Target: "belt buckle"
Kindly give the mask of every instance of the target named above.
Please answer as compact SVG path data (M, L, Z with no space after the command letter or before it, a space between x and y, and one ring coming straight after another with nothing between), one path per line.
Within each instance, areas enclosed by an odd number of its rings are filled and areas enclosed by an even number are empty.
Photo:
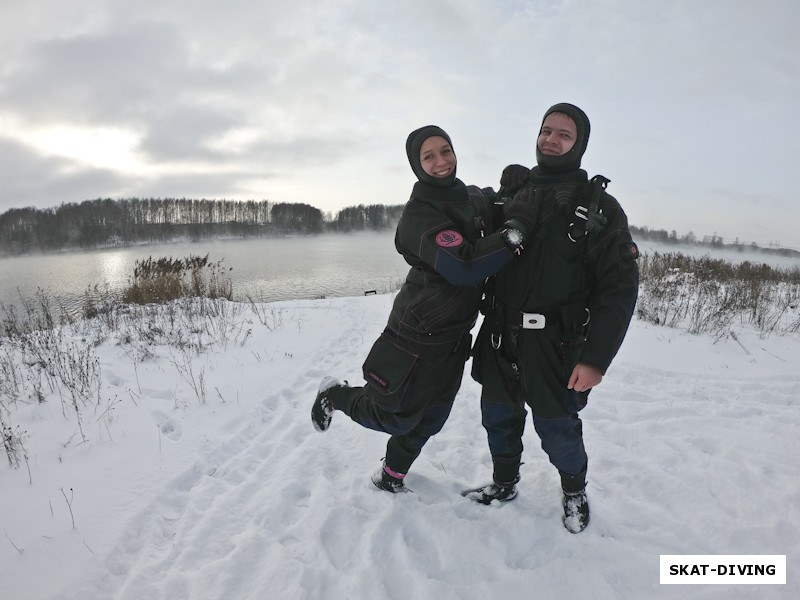
M545 328L546 324L546 318L544 314L536 313L526 313L522 312L522 329L529 329L540 330Z

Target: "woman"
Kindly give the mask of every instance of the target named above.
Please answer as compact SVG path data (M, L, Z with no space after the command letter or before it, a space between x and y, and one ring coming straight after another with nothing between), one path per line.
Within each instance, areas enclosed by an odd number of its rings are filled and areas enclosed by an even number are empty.
M516 222L506 223L501 231L496 231L498 214L494 215L491 190L483 191L456 178L456 157L450 137L438 126L426 126L412 132L407 139L406 150L411 167L418 179L398 224L395 245L411 268L394 302L387 326L372 348L362 367L366 386L352 387L331 377L323 378L311 412L312 422L319 431L327 431L335 410L339 410L364 427L390 434L383 466L371 480L378 488L392 493L405 492L404 477L429 438L441 430L449 414L462 380L464 365L470 351L471 339L470 331L476 321L485 280L506 265L522 247L525 225ZM523 182L528 170L521 168L524 172L503 174L508 183Z

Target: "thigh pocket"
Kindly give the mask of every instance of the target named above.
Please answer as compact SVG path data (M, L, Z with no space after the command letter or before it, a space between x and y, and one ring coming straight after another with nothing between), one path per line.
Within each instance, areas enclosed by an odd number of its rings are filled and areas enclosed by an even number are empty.
M368 385L373 391L377 392L376 399L385 409L400 409L419 359L419 356L382 334L374 344L363 365L363 375Z

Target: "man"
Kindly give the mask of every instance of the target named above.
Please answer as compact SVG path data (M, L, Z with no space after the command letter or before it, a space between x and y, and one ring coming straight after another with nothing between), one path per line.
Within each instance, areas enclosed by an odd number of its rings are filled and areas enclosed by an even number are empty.
M570 103L553 105L545 114L537 141L537 166L531 170L527 184L503 206L508 222L519 221L528 234L523 255L500 271L494 281L494 303L485 318L474 348L473 377L484 385L481 399L482 417L493 460L493 483L463 493L470 499L483 504L513 500L517 494L527 405L531 409L534 426L545 452L560 474L563 494L564 525L572 534L582 531L589 523L589 507L586 492L587 459L578 412L585 407L590 390L598 385L620 347L632 317L638 291L638 251L631 238L626 216L617 201L605 192L606 178L589 179L580 165L588 144L590 124L585 112Z

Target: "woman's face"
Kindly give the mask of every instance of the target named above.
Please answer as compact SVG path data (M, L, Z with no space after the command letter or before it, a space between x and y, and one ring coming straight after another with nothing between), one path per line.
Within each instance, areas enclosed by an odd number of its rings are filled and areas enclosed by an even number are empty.
M560 156L570 151L576 143L577 137L577 128L575 123L572 118L562 113L550 113L545 119L538 137L537 144L539 149L542 154L554 156Z
M452 173L456 166L456 156L452 148L446 139L440 136L433 136L426 139L422 144L420 150L420 163L425 173L433 177L440 178L446 178Z

